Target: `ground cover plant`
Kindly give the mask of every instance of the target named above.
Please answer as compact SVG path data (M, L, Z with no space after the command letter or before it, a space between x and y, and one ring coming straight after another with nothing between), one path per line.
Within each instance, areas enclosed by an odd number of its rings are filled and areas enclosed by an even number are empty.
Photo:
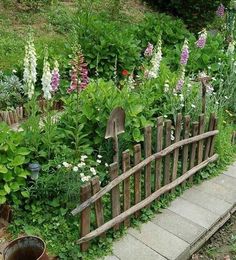
M202 95L202 87L199 78L209 76L206 98L206 116L213 112L218 116L220 133L216 143L216 149L220 157L216 166L207 168L196 177L197 182L210 177L217 173L234 158L235 147L231 145L231 136L235 126L235 62L234 41L228 41L228 35L234 36L234 29L230 25L227 30L217 27L218 32L213 34L202 27L198 35L189 32L182 21L163 14L155 14L145 7L139 18L128 15L117 3L123 1L106 1L103 7L98 0L89 6L85 1L79 1L79 9L73 1L69 4L60 3L47 7L47 4L33 7L31 1L20 1L20 7L39 10L30 10L36 22L13 42L12 31L4 31L0 43L3 60L1 67L3 71L0 82L1 95L5 95L0 101L1 109L8 109L24 102L26 119L21 126L22 131L15 133L6 124L1 123L1 156L0 173L4 176L1 180L0 197L2 203L7 202L13 206L13 222L8 229L16 236L20 233L39 235L45 239L50 253L56 255L61 259L93 259L109 251L111 241L120 234L111 232L106 240L96 241L86 254L82 254L75 242L79 236L79 219L71 216L70 212L78 202L80 186L88 181L94 176L99 176L102 186L108 182L108 164L112 162L113 146L111 142L104 139L107 120L112 110L117 106L124 107L126 114L126 131L120 138L121 150L143 140L143 128L148 125L154 125L157 117L161 115L175 122L177 113L189 114L194 121L201 111ZM154 204L151 210L144 210L140 220L148 220L156 210L167 205L169 201L180 193L182 189L178 189L176 194L163 197L159 204ZM42 167L37 181L31 180L27 164L38 162ZM28 16L22 9L18 19L25 19L28 26ZM42 28L37 27L35 23L39 22L37 14L42 14ZM107 200L104 214L109 217L111 210ZM64 105L62 111L54 110L57 102ZM221 24L225 22L223 13L219 18ZM12 12L8 5L6 12ZM10 52L4 52L8 47ZM3 24L7 19L3 17ZM111 16L116 19L110 21ZM17 26L22 23L17 21Z

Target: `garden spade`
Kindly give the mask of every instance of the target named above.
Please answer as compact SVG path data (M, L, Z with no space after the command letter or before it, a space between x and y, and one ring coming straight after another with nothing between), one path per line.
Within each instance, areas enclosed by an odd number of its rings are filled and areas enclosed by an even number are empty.
M113 139L114 147L114 151L115 153L113 158L114 162L118 162L119 160L119 152L118 139L118 135L125 132L125 114L124 110L120 107L118 107L114 109L110 115L107 125L105 137L107 139L111 138Z

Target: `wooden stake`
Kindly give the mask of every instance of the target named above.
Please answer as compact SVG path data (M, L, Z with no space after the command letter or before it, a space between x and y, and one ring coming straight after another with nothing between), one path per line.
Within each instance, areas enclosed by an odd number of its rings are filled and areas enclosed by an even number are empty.
M156 138L157 138L156 142L157 144L156 151L157 153L161 151L163 148L163 118L162 116L157 118L157 134ZM162 167L162 159L157 159L155 162L155 190L157 190L161 187L161 183L162 175L161 177Z
M170 182L170 178L171 160L170 153L168 153L165 158L164 161L164 185L168 184ZM165 125L165 146L166 148L170 146L171 144L171 124L172 124L171 120L166 120Z
M134 193L135 199L134 197L135 203L136 204L138 204L141 200L141 170L137 170L134 174L134 189L135 195ZM142 145L138 144L134 146L134 162L135 166L139 164L141 161L141 146ZM135 215L137 218L140 214L140 212L138 210Z

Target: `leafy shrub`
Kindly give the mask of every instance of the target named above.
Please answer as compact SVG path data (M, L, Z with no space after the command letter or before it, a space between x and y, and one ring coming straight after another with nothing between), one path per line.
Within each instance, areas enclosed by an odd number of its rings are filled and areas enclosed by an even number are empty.
M32 0L18 0L16 1L19 5L20 4L27 7L31 10L35 10L34 11L39 9L40 7L51 4L52 1L50 0L36 0L38 1Z
M23 104L25 100L24 95L24 91L23 86L20 81L18 77L14 74L10 76L4 75L1 71L0 74L0 109L4 110L10 108L15 108L18 106Z
M183 19L183 21L187 24L189 28L193 29L194 31L198 31L205 27L206 25L214 19L216 9L222 2L225 6L229 5L230 0L212 0L208 1L202 0L148 0L151 4L157 8L158 10L168 12Z
M20 133L12 131L5 123L1 123L0 126L0 187L0 204L5 203L8 198L11 197L15 203L19 204L19 198L17 195L19 191L24 197L28 197L28 191L24 190L25 184L25 180L29 173L28 171L24 169L24 166L27 162L26 156L30 153L28 149L21 146L23 135Z

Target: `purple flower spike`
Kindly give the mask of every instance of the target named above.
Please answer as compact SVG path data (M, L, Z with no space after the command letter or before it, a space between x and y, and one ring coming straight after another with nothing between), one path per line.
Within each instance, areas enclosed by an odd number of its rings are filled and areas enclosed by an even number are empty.
M180 62L181 65L186 65L188 61L189 57L189 51L188 42L189 41L185 40L182 50Z
M202 48L201 49L205 47L207 37L207 33L206 30L203 30L200 34L200 35L197 42L196 41L196 45L198 48Z
M52 91L52 92L56 92L58 90L60 82L60 76L58 66L59 68L58 63L56 60L55 63L54 69L52 73L51 85Z
M152 56L153 52L153 50L154 46L150 43L148 43L148 45L144 53L145 58L146 57L148 57Z
M184 80L183 79L179 79L177 85L176 86L176 90L177 92L181 92L182 89L184 84Z
M216 15L220 17L223 17L225 13L225 8L223 4L220 4L216 12Z

